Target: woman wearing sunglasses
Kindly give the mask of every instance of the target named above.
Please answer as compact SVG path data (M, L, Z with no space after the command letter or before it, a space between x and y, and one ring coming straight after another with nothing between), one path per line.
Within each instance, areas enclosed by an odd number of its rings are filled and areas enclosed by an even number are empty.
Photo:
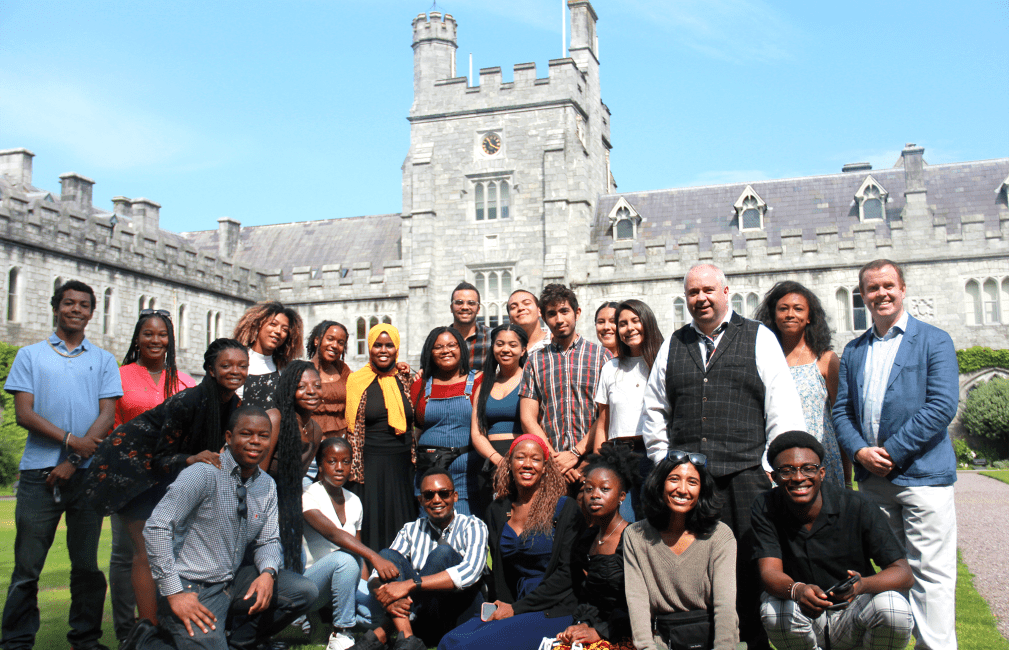
M658 647L652 630L670 650L688 647L700 647L718 650L733 650L738 642L738 622L736 612L736 542L729 527L719 521L720 505L716 498L714 479L706 468L706 456L672 449L649 474L642 491L642 505L646 518L628 527L624 535L625 583L634 644L640 650L654 650Z
M439 650L466 648L476 650L535 650L544 637L554 637L571 625L578 600L573 590L571 561L573 545L586 526L576 501L566 496L567 488L565 479L553 462L544 441L534 434L524 434L515 439L505 460L499 465L495 478L495 490L499 496L487 510L488 541L490 546L492 575L490 594L493 603L484 606L495 610L490 615L473 618L447 634L438 645Z

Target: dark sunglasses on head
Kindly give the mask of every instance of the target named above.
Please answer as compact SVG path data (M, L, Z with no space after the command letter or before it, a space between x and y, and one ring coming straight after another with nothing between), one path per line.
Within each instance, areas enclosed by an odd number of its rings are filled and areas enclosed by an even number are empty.
M169 311L162 309L144 309L140 311L139 315L141 318L147 316L153 315L157 315L165 318L171 321L171 315Z
M246 501L247 489L245 485L239 485L236 489L236 495L238 502L238 506L237 510L240 518L247 518L247 505Z
M805 464L799 467L795 467L790 465L782 465L775 469L775 473L783 479L788 480L794 477L797 473L801 473L802 477L809 478L815 477L822 465L817 464Z
M421 492L421 495L424 501L428 502L434 499L435 495L439 496L442 500L446 500L453 494L454 490L448 489L442 489L438 490L426 490Z
M706 468L707 459L704 454L687 452L682 450L669 450L666 457L678 464L688 460L695 466L699 468Z

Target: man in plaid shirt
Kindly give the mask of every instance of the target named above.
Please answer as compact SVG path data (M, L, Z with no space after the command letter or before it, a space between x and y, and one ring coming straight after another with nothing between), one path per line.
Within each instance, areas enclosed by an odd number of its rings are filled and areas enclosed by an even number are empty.
M489 334L490 330L477 319L480 309L480 295L478 289L473 285L467 282L462 282L453 290L450 306L453 317L451 327L459 332L468 344L470 356L470 368L482 370L489 343Z
M573 469L590 450L591 439L587 436L596 418L594 394L602 366L613 357L601 346L576 334L576 325L580 310L576 296L572 290L562 284L550 284L545 287L540 297L540 307L552 337L551 344L533 353L526 362L520 392L520 414L524 432L540 435L552 447L554 459L571 482L579 476Z

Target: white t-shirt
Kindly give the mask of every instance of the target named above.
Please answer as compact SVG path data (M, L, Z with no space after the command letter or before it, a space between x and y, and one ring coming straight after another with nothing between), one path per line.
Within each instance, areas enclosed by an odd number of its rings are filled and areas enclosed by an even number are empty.
M621 359L616 358L609 361L602 367L594 399L596 403L609 406L609 428L607 434L608 439L637 436L638 423L641 416L645 389L647 384L649 371L643 357L629 357Z
M362 524L363 516L363 508L359 497L342 487L345 503L346 524L341 524L335 510L332 500L322 482L315 482L303 492L302 501L302 511L317 510L330 520L340 529L355 537ZM306 522L303 527L303 547L306 557L306 568L311 566L318 560L340 547L324 537Z

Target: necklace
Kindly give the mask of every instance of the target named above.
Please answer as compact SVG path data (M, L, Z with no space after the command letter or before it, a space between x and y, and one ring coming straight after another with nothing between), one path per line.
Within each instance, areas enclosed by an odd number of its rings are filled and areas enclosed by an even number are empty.
M79 351L73 354L65 353L61 351L47 339L47 342L54 352L65 358L75 358L83 354L86 350L83 348Z
M602 538L597 540L597 546L602 546L608 537L614 533L618 528L622 528L619 523ZM626 524L623 520L621 521Z

